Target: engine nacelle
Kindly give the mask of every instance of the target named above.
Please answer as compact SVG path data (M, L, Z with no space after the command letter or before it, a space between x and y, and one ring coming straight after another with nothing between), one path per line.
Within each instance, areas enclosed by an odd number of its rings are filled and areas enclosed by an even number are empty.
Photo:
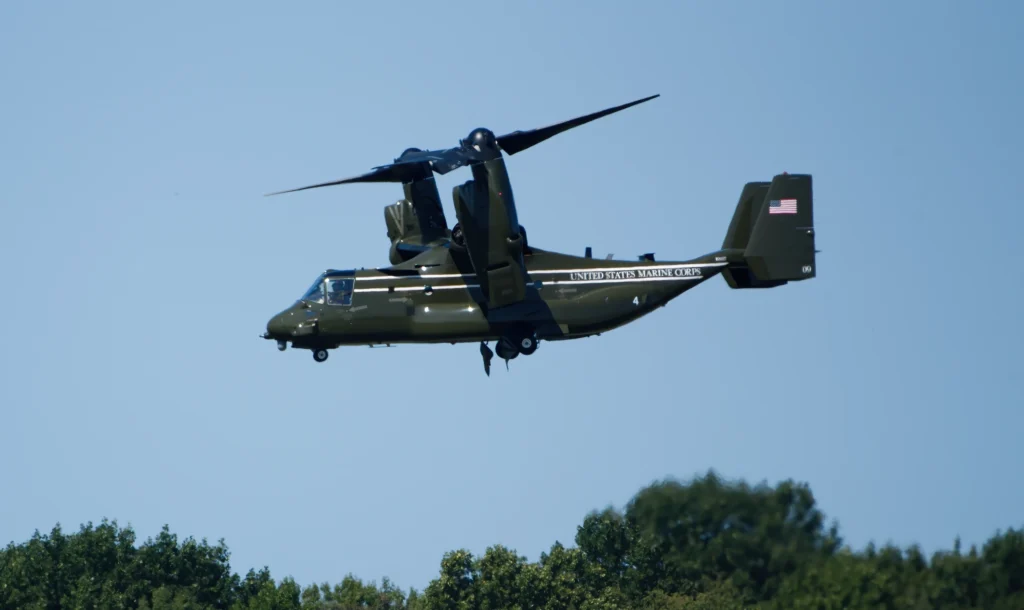
M384 208L388 237L392 244L388 257L393 265L412 258L426 250L446 242L451 236L441 204L435 181L431 179L402 184L406 197Z

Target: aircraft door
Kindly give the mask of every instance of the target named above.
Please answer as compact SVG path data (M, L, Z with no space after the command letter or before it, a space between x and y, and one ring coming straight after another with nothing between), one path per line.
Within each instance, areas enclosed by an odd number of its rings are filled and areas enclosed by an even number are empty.
M348 307L352 305L354 294L354 278L349 277L347 278L328 278L326 284L326 304L330 306L341 306Z

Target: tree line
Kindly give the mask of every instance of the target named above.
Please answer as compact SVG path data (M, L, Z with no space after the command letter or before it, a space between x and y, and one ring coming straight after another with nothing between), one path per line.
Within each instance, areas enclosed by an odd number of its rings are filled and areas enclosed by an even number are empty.
M926 557L917 546L902 548L891 545L854 550L843 544L836 523L827 524L808 486L786 481L773 486L728 482L710 473L686 482L665 479L640 490L621 511L610 508L584 516L571 547L557 542L534 563L499 544L478 556L464 549L444 554L438 574L423 591L401 589L386 578L379 583L348 575L339 582L301 585L288 576L277 582L266 568L241 575L231 570L226 543L180 539L165 526L157 536L138 544L134 530L106 520L66 534L58 525L45 535L37 531L26 541L0 550L0 608L35 610L357 610L713 610L837 610L841 609L1024 610L1024 530L1009 529L964 552L956 539L952 548Z

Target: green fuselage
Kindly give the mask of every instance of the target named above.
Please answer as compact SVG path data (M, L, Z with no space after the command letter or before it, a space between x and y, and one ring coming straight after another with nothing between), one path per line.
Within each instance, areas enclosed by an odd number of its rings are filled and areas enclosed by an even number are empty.
M381 269L325 272L303 299L270 320L265 338L292 342L294 347L315 349L354 345L493 341L510 334L529 333L542 340L560 340L590 336L630 323L722 271L738 253L723 250L685 262L624 261L600 260L532 249L524 258L528 274L526 300L490 311L465 254L447 246L439 246L405 263Z

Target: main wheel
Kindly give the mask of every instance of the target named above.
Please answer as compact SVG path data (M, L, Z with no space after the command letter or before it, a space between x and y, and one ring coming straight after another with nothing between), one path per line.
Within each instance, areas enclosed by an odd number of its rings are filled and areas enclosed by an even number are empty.
M315 361L319 362L323 362L328 359L329 354L328 350L324 349L318 349L313 351L313 356Z
M516 347L516 343L515 343L503 338L497 342L495 351L498 357L507 360L515 359L519 355L519 351Z
M531 336L520 338L519 345L519 352L525 355L531 355L536 351L538 343L535 338Z

